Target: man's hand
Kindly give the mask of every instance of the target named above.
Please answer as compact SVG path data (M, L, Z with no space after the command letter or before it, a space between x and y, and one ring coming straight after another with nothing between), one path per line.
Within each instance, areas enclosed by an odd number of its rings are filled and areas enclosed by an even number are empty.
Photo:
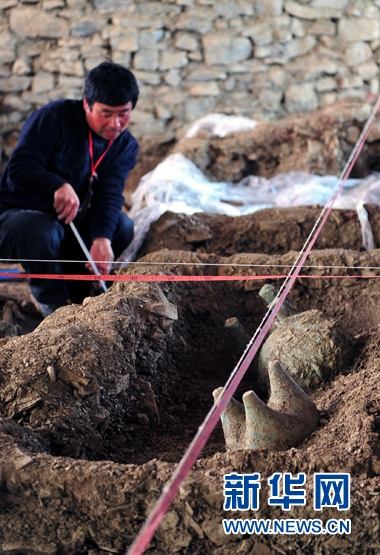
M111 263L114 259L114 254L111 245L111 241L106 238L96 238L91 246L90 253L101 275L109 274L111 267ZM89 262L85 264L86 268L92 273L94 272ZM95 262L100 261L102 262Z
M73 221L78 211L80 203L79 199L73 188L69 183L65 183L55 192L54 197L54 202L53 206L59 215L58 218L60 220L64 220L64 224L68 224Z

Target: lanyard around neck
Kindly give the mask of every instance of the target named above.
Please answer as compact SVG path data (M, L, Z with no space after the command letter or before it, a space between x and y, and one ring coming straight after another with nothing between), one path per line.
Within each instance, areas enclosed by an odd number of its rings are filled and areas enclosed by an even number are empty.
M89 187L86 194L85 198L82 204L79 209L77 216L77 220L80 222L82 221L87 211L91 204L92 194L93 196L92 185L93 181L97 176L96 169L105 155L109 149L113 141L110 139L108 146L96 163L94 165L93 156L93 145L92 138L91 129L89 129L89 150L91 165L91 174L89 180Z
M91 165L90 186L92 183L94 178L98 178L97 177L96 169L105 155L108 151L112 144L113 140L110 140L108 146L101 156L100 157L94 165L93 154L93 143L92 138L91 129L89 129L89 150Z

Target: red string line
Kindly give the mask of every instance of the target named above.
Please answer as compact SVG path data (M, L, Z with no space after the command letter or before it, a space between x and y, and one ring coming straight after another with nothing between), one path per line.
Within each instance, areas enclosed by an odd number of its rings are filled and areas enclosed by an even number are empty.
M0 269L0 277L16 279L34 278L43 279L72 280L97 281L101 280L106 281L135 281L158 282L192 282L215 281L235 281L254 280L283 279L288 278L288 275L226 275L220 276L194 275L190 276L184 275L87 275L57 274L30 274L22 273L18 274L3 272ZM299 274L296 278L315 279L347 279L364 278L369 279L376 278L380 278L380 275L313 275Z

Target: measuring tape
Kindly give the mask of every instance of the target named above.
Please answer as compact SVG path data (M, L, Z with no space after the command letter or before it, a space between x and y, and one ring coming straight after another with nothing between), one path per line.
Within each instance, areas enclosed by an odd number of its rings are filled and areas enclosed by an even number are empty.
M80 280L93 281L97 280L112 281L122 281L126 282L131 281L160 282L194 282L217 281L233 281L256 280L279 279L285 279L289 275L226 275L222 276L194 275L186 276L188 275L90 275L62 274L18 274L1 272L1 277L5 278L9 277L14 279L23 278L54 279L63 280ZM380 277L380 275L310 275L299 274L296 278L316 279L320 278L325 279L345 279L364 278L368 279Z

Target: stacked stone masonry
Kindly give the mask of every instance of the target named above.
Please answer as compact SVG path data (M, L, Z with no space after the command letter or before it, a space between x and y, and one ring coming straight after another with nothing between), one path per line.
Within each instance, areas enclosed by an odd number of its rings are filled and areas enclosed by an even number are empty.
M340 97L373 95L379 92L380 33L380 0L136 0L0 0L0 124L2 132L1 154L3 160L9 156L17 140L18 134L28 114L45 103L62 98L81 98L84 78L88 71L107 57L134 70L140 86L141 95L131 123L132 132L138 137L155 134L164 141L180 137L187 124L211 112L245 116L260 120L276 119L295 112L308 112L333 103Z

